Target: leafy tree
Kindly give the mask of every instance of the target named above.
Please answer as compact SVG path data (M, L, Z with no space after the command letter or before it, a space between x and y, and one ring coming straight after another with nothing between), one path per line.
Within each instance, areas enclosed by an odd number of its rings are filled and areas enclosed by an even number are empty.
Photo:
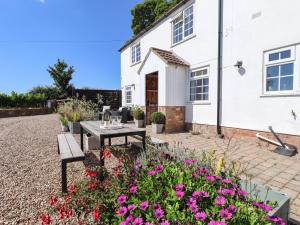
M144 0L144 2L142 3L137 4L131 11L132 17L132 23L131 27L134 34L136 35L149 26L158 19L165 13L178 3L182 1L183 0Z
M57 63L52 67L50 65L47 70L52 78L54 82L54 86L60 91L60 97L67 97L70 91L73 87L70 83L72 76L75 71L73 67L71 66L69 67L67 63L63 60L58 59Z
M29 92L31 94L43 94L45 95L47 99L58 99L60 95L60 91L57 87L51 86L35 86L37 87L33 87Z

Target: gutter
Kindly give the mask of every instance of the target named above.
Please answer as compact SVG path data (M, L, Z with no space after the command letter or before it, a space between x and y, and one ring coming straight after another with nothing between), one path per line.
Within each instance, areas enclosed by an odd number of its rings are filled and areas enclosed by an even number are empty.
M220 138L223 138L224 136L222 133L221 123L222 105L222 71L223 49L223 0L219 0L218 15L218 72L217 77L218 81L217 86L217 133Z

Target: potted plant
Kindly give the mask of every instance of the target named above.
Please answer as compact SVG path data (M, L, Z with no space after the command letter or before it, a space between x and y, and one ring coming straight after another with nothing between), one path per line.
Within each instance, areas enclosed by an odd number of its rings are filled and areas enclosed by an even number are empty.
M60 117L61 128L62 132L67 132L69 130L68 127L68 120L63 116Z
M159 112L155 112L151 114L152 130L152 132L156 134L158 133L162 133L164 127L165 121L165 115L163 113Z
M70 131L73 134L79 134L80 132L80 121L82 121L82 119L81 115L77 112L72 112L68 114L68 117L69 123L68 123Z
M138 107L133 110L133 115L135 122L136 127L139 128L143 128L144 126L144 120L145 116L144 112L140 107L139 109Z

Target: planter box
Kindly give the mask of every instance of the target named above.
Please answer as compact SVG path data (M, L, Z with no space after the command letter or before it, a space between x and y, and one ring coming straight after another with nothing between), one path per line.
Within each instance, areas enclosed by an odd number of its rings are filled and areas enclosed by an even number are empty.
M164 124L153 124L152 122L152 132L155 134L162 133L164 126Z
M134 120L135 122L136 127L139 128L143 128L144 126L144 120Z
M68 124L70 132L70 133L75 134L80 134L80 122L74 122L76 123L70 122Z
M68 125L62 125L61 123L61 131L64 132L68 132L69 130L69 129Z
M265 200L265 202L270 201L276 201L279 205L267 214L270 216L276 216L282 218L287 225L288 223L289 207L290 203L290 199L287 195L273 190L269 190L265 187L264 186L247 181L241 181L240 184L241 184L241 188L249 193L249 195L253 197L254 198L258 197L258 199L263 200L261 201Z
M84 139L84 149L87 150L95 150L99 149L100 145L100 143L99 139L95 137L90 135L91 134L84 134L83 141Z

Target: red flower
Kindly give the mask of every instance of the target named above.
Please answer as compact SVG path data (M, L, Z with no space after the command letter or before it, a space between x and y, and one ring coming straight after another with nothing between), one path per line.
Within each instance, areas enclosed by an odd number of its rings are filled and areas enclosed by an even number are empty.
M120 165L122 163L123 159L124 158L120 157L118 159L118 164Z
M77 191L75 186L74 185L70 185L68 188L68 193L71 194L71 195L76 193Z
M94 209L93 212L93 218L95 222L98 222L99 220L100 214L98 210L96 209Z
M117 177L120 175L119 172L119 168L114 168L114 176Z
M40 223L43 225L47 225L51 224L51 219L50 215L46 214L42 214L40 217Z
M90 171L86 171L85 175L88 177L93 178L95 178L97 174L95 173L97 172Z
M111 158L111 154L112 156L111 152L106 149L105 150L104 148L103 153L102 159L107 159Z
M58 209L59 220L63 220L63 219L72 217L73 215L73 211L65 204L64 204L59 208Z
M97 184L93 182L92 182L88 184L88 189L91 190L95 190L97 188Z
M55 206L58 201L59 200L55 197L51 197L49 201L50 206L53 206L51 207Z

